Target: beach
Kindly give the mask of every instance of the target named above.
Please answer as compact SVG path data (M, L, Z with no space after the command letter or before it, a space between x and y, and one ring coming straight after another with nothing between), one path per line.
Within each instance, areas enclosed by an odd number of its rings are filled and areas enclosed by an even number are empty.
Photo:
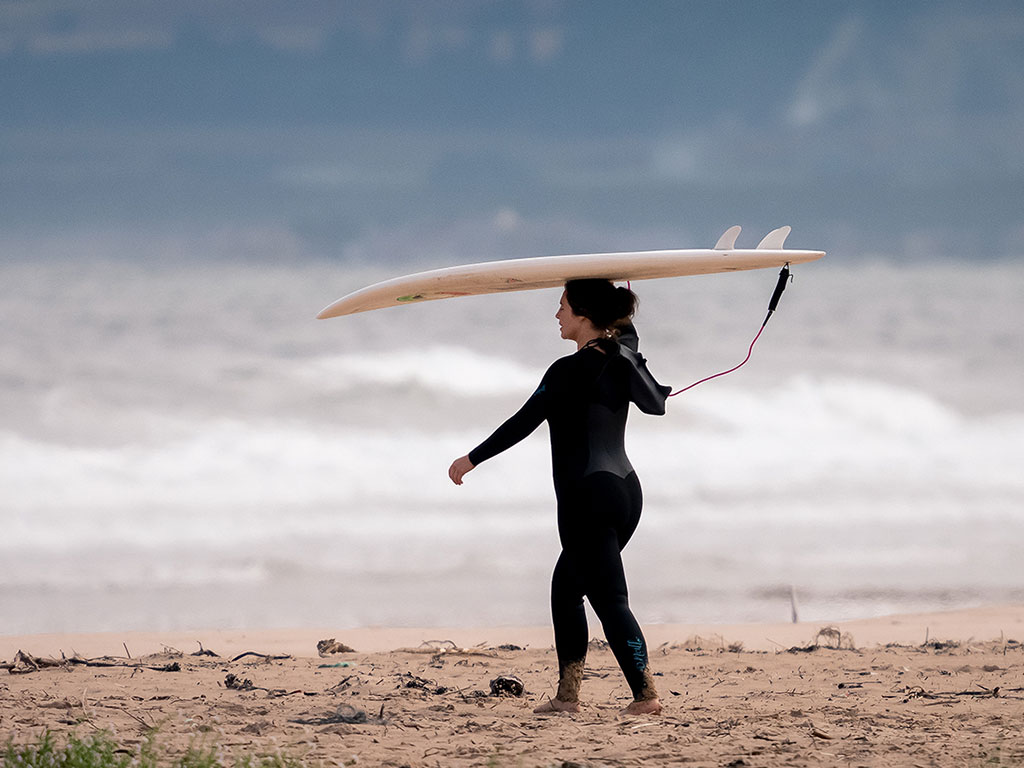
M0 403L0 768L325 768L337 766L534 768L844 766L1024 766L1024 248L1024 3L553 2L153 2L0 1ZM393 306L319 320L338 299L402 277L570 254L600 255L625 265L638 301L630 315L647 372L671 393L662 414L619 375L614 353L598 367L576 353L626 314L620 300L563 304L564 285L532 290L517 277L468 290L450 283L401 292ZM539 714L559 682L551 615L580 541L588 539L585 588L590 639L580 712ZM646 635L607 626L619 657L659 690L659 715L629 716L630 690L595 615L610 582ZM788 249L828 254L815 262L746 270L745 255L783 242ZM714 273L655 279L638 266L680 249ZM508 445L461 481L466 458L487 443ZM624 505L599 485L628 485L629 532L615 519ZM570 255L559 275L584 277ZM559 370L583 377L563 388Z
M558 555L547 440L539 433L454 487L445 468L514 411L562 348L550 328L553 297L537 291L503 298L500 311L468 299L334 325L311 320L316 303L342 291L336 268L322 263L256 270L227 264L202 267L210 293L196 294L194 273L173 264L54 263L4 265L0 304L15 323L0 361L0 389L9 404L0 432L0 745L106 734L131 755L153 739L168 759L205 747L234 759L281 755L302 765L439 766L815 765L968 766L1021 764L1024 683L1023 484L1016 464L1024 439L1019 397L1022 356L1002 320L1019 314L1023 269L1010 263L975 268L824 264L809 268L743 373L687 393L664 419L632 419L630 455L644 478L644 519L624 555L633 610L644 626L665 713L648 719L621 716L629 694L611 655L598 641L590 652L581 714L538 716L531 711L554 693L557 667L548 618L549 572ZM723 298L760 310L766 282L755 274L643 287L643 346L663 380L677 385L727 365L750 340L747 313L723 312ZM424 326L465 330L457 340L427 348L415 340ZM894 325L895 308L923 286L917 313ZM522 682L522 696L491 695L504 675ZM855 309L848 286L867 281L878 287ZM317 643L334 638L354 651L320 656ZM504 331L537 317L520 335Z
M1019 727L1024 711L1024 605L999 605L944 612L887 616L832 624L652 625L645 628L657 685L665 707L661 716L636 717L619 714L630 698L617 666L598 634L591 643L579 714L535 715L531 710L554 693L557 668L549 627L301 629L0 636L0 719L0 742L32 743L47 729L58 735L106 732L129 750L151 735L172 756L198 744L217 748L225 755L284 755L326 765L414 766L851 765L876 766L1015 765L1024 760L1024 740ZM331 653L327 639L352 649Z

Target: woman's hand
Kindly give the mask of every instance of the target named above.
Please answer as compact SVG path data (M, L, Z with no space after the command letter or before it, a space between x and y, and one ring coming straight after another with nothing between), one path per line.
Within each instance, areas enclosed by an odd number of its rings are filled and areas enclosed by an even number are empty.
M474 468L475 465L470 461L468 455L459 458L454 461L450 467L448 474L452 481L457 485L461 485L464 475Z

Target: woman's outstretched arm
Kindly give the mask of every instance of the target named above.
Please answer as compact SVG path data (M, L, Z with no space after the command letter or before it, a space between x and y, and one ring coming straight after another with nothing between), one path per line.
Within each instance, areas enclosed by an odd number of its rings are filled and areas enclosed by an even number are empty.
M534 431L545 420L548 383L550 376L546 374L539 387L523 406L492 433L487 439L465 456L455 460L449 468L449 477L457 485L461 485L464 475L482 462L506 450L522 440Z

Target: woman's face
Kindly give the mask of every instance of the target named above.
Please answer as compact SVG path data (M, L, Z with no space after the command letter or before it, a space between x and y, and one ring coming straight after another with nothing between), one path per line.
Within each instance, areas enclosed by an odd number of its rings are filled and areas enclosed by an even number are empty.
M568 302L565 291L563 291L560 302L560 306L555 316L559 323L561 334L561 338L569 340L577 340L584 331L589 330L590 322L585 316L575 314Z

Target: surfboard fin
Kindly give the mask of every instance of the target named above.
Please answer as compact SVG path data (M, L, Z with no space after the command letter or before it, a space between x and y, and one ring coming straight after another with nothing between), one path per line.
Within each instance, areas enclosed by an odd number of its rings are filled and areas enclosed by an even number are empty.
M768 233L757 246L757 250L783 250L785 241L791 231L791 226L783 226Z
M723 233L714 247L714 250L733 250L737 239L741 231L741 227L737 225L729 228Z

